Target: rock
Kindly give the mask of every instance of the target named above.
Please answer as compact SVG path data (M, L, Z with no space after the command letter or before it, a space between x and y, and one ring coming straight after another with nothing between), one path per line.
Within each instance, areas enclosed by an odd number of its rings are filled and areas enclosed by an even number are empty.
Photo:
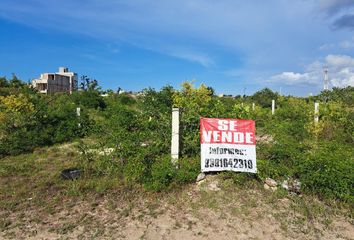
M294 192L291 192L290 190L289 195L291 196L295 196L298 195Z
M289 203L289 199L285 197L285 198L280 199L281 202L286 204Z
M205 179L206 176L205 173L200 173L197 177L196 182L200 182L200 181Z
M217 191L221 190L218 186L218 182L213 182L209 184L207 189L211 191Z
M64 169L61 173L61 175L60 175L62 179L67 180L74 180L79 178L82 172L82 170L77 168L67 168L69 169Z
M200 173L197 179L196 186L198 190L213 191L218 191L222 189L219 186L219 180L215 177L217 176L208 175L207 177L204 173Z
M285 189L288 190L289 189L288 182L287 180L284 180L281 186Z
M264 189L269 190L276 191L277 189L277 187L276 186L272 187L268 186L270 185L264 184Z
M287 178L289 179L283 181L282 186L282 187L290 192L296 193L300 193L301 187L301 182L299 180L295 179L294 180L290 178Z
M262 143L273 143L274 141L273 137L270 135L265 135L267 134L260 136L256 136L256 141Z
M301 188L301 182L299 180L295 179L294 182L294 186L296 189L297 187L299 191Z
M292 181L290 186L288 187L290 187L289 190L296 193L300 193L301 187L301 182L298 180L296 179Z
M197 183L198 186L202 185L205 181L206 183L206 179L204 179L198 182Z
M265 180L265 184L266 184L270 187L276 187L277 186L277 182L274 180L270 178L266 178Z
M116 149L112 148L104 148L103 151L98 152L99 155L108 155L112 153L114 153L112 152Z

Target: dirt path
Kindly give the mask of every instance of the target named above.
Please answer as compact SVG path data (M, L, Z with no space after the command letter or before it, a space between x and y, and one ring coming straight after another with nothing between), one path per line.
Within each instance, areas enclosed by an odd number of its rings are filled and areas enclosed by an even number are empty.
M2 212L0 216L6 216L10 221L1 228L0 239L124 239L180 239L184 240L195 239L336 239L354 239L354 227L350 218L342 211L326 205L314 199L295 196L288 196L282 192L277 192L251 187L247 190L234 187L230 181L211 178L200 186L196 185L191 185L182 190L168 193L153 194L143 193L132 196L116 193L103 196L87 197L74 201L60 202L55 209L38 208L30 208L20 212Z

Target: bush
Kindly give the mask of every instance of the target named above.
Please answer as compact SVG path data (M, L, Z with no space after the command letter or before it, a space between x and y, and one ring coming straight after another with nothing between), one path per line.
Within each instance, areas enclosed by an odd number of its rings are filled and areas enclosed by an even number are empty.
M352 147L348 146L344 146L334 142L324 142L314 151L307 156L304 161L301 161L299 165L301 182L307 191L311 193L316 193L325 198L334 198L354 203L354 167L354 160L352 152Z
M201 167L200 162L200 155L193 157L183 157L178 160L178 169L176 175L176 182L179 183L189 183L195 181L197 177L200 172Z
M352 146L354 142L353 106L351 102L353 95L353 88L339 89L322 93L319 97L301 98L280 96L268 89L263 89L252 96L240 98L220 98L213 95L213 90L203 85L196 88L189 82L183 83L181 91L177 91L168 85L159 91L150 88L143 90L137 97L130 94L109 94L106 98L102 98L97 90L91 89L71 95L61 94L43 96L24 87L17 90L8 87L18 83L16 79L11 83L0 78L0 86L7 91L0 91L0 155L17 154L34 149L35 147L68 141L93 134L93 144L80 144L82 155L80 165L84 170L87 179L117 177L126 181L130 185L138 184L155 191L167 189L173 184L180 184L194 181L200 171L200 148L199 123L201 117L252 119L256 121L257 135L265 135L271 141L257 143L258 175L229 173L222 176L231 176L235 183L254 181L258 176L263 179L269 177L281 180L288 177L300 178L306 191L317 194L324 198L334 198L346 201L353 201L353 157ZM180 158L178 162L178 169L171 163L170 154L171 126L171 107L180 107ZM320 105L320 123L314 124L313 99L327 98L327 102ZM275 115L271 115L270 105L272 99L277 99L277 107ZM108 148L114 148L111 154L96 154ZM76 115L77 106L81 106L81 115L79 119ZM256 110L251 109L251 102L256 102Z
M75 92L71 96L77 106L80 106L88 108L97 109L97 108L104 109L106 106L106 104L102 96L101 96L99 91L93 90L89 90L85 91L81 91Z
M257 92L251 97L252 101L264 108L270 108L272 103L272 100L277 100L279 95L268 88L265 88Z
M92 124L84 108L79 119L76 115L76 106L70 95L60 94L48 96L44 96L37 93L28 93L26 94L11 95L0 98L0 139L0 156L20 154L21 153L31 151L36 147L41 146L45 146L72 140L77 137L85 136L88 132ZM78 128L79 123L82 125Z
M151 170L151 176L150 180L144 185L149 189L151 189L156 191L160 191L169 187L169 186L175 177L176 173L176 166L173 165L171 161L171 157L169 156L163 156L155 161L152 165Z

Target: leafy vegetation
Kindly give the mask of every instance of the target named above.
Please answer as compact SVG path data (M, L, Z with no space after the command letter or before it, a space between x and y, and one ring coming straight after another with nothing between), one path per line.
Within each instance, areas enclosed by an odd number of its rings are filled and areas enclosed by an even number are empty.
M353 147L354 141L354 124L353 87L322 92L319 96L304 98L280 95L268 89L264 89L252 95L235 98L214 96L214 89L203 85L195 87L189 82L183 83L181 90L175 90L171 86L167 86L158 91L151 89L145 89L138 94L116 93L111 91L103 98L97 82L83 77L83 90L70 95L61 94L49 95L42 95L18 81L0 78L0 156L14 155L32 151L38 147L73 141L79 141L78 149L81 154L76 157L75 166L84 169L83 179L88 183L93 184L96 190L103 191L117 186L111 182L116 179L119 184L133 187L138 185L157 192L178 185L194 181L200 170L199 117L210 117L252 119L256 121L257 134L260 138L257 144L258 172L256 177L252 175L232 173L232 177L236 183L271 177L280 181L290 178L299 179L303 184L304 191L328 199L338 199L352 203L354 199L354 175L353 171L354 161ZM170 154L171 122L171 107L181 108L181 141L180 158L176 166L171 163ZM315 125L313 109L315 100L320 102L320 121ZM271 115L270 107L272 98L277 101L276 115ZM76 113L77 106L82 109L79 117ZM92 180L102 179L107 185L99 181Z

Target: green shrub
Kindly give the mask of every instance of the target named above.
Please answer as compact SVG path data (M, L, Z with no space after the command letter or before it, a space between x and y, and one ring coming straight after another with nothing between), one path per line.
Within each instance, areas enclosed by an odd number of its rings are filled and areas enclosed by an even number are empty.
M189 183L195 181L197 177L200 172L201 167L200 162L200 155L193 157L183 157L178 160L178 167L179 165L176 175L176 182L179 183Z
M0 98L0 152L0 156L20 154L24 152L31 151L36 147L41 146L46 146L72 140L78 137L82 137L88 134L94 123L90 120L85 108L82 107L81 116L77 118L76 111L77 106L74 102L71 95L63 94L58 94L47 96L34 92L29 92L16 95L11 95Z
M169 187L169 186L175 177L176 173L176 166L173 165L171 161L171 157L169 156L165 156L158 159L156 159L151 168L151 176L150 180L144 185L149 189L151 189L156 191L160 191Z
M73 93L71 97L74 101L76 105L88 108L98 109L96 108L104 109L106 106L106 104L102 96L101 96L99 91L93 90L88 90L86 91L78 91Z
M353 201L353 154L352 147L354 140L353 103L349 100L353 99L353 88L336 89L322 93L319 97L303 98L280 96L269 89L264 89L249 97L227 98L220 98L213 95L213 90L203 85L196 88L189 82L183 83L181 90L177 91L168 85L159 91L150 88L144 89L137 97L130 94L110 94L105 98L101 97L99 91L91 89L71 95L59 94L44 96L24 87L17 90L8 87L17 84L16 78L12 85L5 79L1 80L0 99L0 156L30 151L37 147L68 141L92 134L92 144L79 144L82 154L78 165L84 169L86 181L99 178L106 179L98 189L103 192L106 188L104 183L111 179L123 179L130 185L138 184L154 191L168 189L171 185L193 182L200 171L200 148L199 123L201 117L252 119L256 121L257 136L267 135L269 141L257 143L258 175L248 174L223 173L222 175L233 179L235 184L242 184L269 177L279 180L289 177L300 178L306 191L327 198L334 198L346 201ZM180 107L180 158L178 162L178 169L170 162L171 124L171 107ZM320 105L320 122L314 125L313 100L325 98L327 102ZM276 99L277 106L275 115L271 115L271 99ZM114 148L111 154L101 154L108 148ZM76 117L76 109L81 106L81 117ZM252 102L256 103L256 109L251 109Z
M279 95L268 88L265 88L257 92L251 97L252 101L264 108L270 108L272 103L272 100L277 100Z
M354 197L354 160L352 148L351 146L346 146L333 142L323 142L319 147L306 157L304 161L301 161L299 165L300 173L300 178L303 185L308 192L315 193L325 198L333 198L353 202Z
M290 175L290 168L283 164L280 164L274 161L266 159L258 159L257 162L257 171L258 176L262 179L271 178L276 179L278 180Z
M330 140L343 143L354 144L354 107L349 107L344 104L340 103L334 103L332 102L325 105L322 105L321 116L320 116L322 124L322 128L319 134L319 138L325 140Z
M144 158L137 157L133 157L128 160L124 167L124 175L127 182L131 185L138 183L143 183L147 180L148 166Z

